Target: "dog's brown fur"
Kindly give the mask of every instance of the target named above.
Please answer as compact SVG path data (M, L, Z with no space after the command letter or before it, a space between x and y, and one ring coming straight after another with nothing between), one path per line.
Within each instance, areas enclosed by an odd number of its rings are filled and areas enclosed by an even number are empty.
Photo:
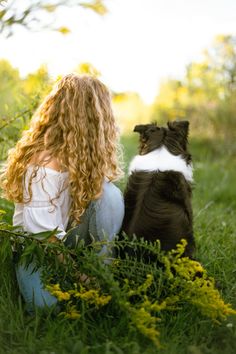
M125 214L122 229L127 235L131 237L135 234L138 238L142 237L146 240L151 241L160 240L161 248L167 251L175 248L182 238L186 239L188 244L184 255L192 257L194 249L193 227L193 223L191 201L191 184L187 181L182 173L170 170L161 172L159 171L135 171L130 175L124 195L125 201ZM184 121L168 123L168 128L158 128L156 124L138 125L133 130L140 133L140 141L139 154L144 155L164 145L172 155L181 155L185 160L188 165L191 161L191 156L187 150L189 122Z

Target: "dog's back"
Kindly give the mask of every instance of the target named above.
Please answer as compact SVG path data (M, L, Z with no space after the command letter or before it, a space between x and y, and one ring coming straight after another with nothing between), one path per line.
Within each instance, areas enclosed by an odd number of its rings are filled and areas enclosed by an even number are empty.
M182 238L186 239L188 243L185 254L189 256L193 253L194 246L192 224L192 212L190 199L191 197L191 189L189 184L185 180L181 173L169 171L165 172L147 172L142 171L132 173L129 178L127 187L125 193L125 215L122 230L128 235L133 236L142 237L146 240L153 242L159 238L162 250L168 250L173 249Z
M130 174L124 196L125 200L125 214L122 229L127 235L132 236L142 237L146 240L153 242L158 239L163 250L169 250L175 248L182 238L186 239L188 243L185 253L186 256L192 256L194 248L193 230L192 223L191 192L191 174L192 172L190 163L191 159L190 155L183 148L181 158L176 151L173 155L162 145L163 139L159 141L156 149L151 134L145 139L141 133L141 144L148 145L148 141L152 145L151 152L147 148L147 152L137 156L131 163ZM143 126L137 126L145 130L145 126L150 132L150 124ZM156 134L155 139L160 136ZM182 146L176 144L177 148ZM182 143L186 144L185 139ZM172 148L176 147L173 143Z

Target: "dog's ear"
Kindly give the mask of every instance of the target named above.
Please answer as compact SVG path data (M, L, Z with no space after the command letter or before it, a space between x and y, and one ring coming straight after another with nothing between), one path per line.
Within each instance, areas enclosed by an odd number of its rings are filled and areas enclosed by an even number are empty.
M188 140L189 126L189 122L187 121L175 121L171 122L168 122L167 124L170 131L174 132L177 140L178 140L182 147L186 152L187 148Z
M151 131L156 132L154 131L161 129L158 127L157 126L156 122L154 122L150 124L145 124L137 125L135 126L133 131L136 132L140 133L141 135L145 133L147 131Z
M148 128L147 125L146 125L140 124L142 125L137 125L135 126L133 131L136 132L140 133L140 134L144 133L147 129Z
M173 122L168 122L167 125L170 130L178 132L184 139L186 139L188 138L189 128L189 122L187 121L171 121Z

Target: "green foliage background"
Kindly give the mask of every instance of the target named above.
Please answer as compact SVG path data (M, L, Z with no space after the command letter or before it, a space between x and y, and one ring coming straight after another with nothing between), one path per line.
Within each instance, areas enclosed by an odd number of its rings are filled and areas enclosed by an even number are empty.
M162 83L152 111L152 118L162 122L177 117L190 120L192 127L199 134L214 138L214 137L233 140L235 139L236 117L235 105L236 101L236 37L228 35L219 35L215 39L211 46L203 52L203 57L202 61L189 63L186 69L186 73L182 80L168 80Z
M236 123L236 88L235 84L236 74L236 55L235 38L231 36L220 36L206 52L203 61L196 63L192 63L187 67L185 76L181 81L169 80L162 84L154 104L147 107L135 93L114 93L113 103L118 120L123 130L122 142L124 146L126 169L130 160L137 152L137 137L131 133L134 124L143 123L156 119L160 124L177 117L190 120L190 149L193 155L195 182L193 195L194 227L197 246L196 256L219 285L221 293L226 302L232 303L236 308L236 275L235 260L236 238L236 221L235 217L236 207L235 167L236 153L235 133ZM118 316L115 310L112 315L104 317L103 313L80 323L80 325L39 313L33 318L27 315L16 285L14 269L10 256L11 250L6 248L0 262L0 353L102 353L125 353L129 354L144 353L158 353L156 348L137 331L129 330L127 319ZM3 58L0 62L0 156L1 164L5 161L8 149L14 146L23 131L28 125L31 116L43 97L51 88L53 83L45 66L24 78L20 77L19 71ZM236 318L231 318L219 325L215 325L208 319L202 317L194 310L186 305L182 311L165 317L162 327L162 342L166 344L158 352L172 354L205 354L236 353ZM10 223L14 205L1 198L0 207L6 211L5 220ZM78 70L90 71L88 63ZM118 184L124 189L125 179ZM95 73L99 75L98 71L92 68Z
M158 349L138 331L128 326L129 320L125 314L122 318L116 308L107 317L107 309L96 314L88 314L84 321L71 322L45 314L38 313L34 319L26 313L16 285L13 265L10 256L10 250L4 249L5 256L0 258L0 353L70 353L121 353L134 354L143 353L152 354L156 353L191 354L199 353L206 354L219 354L224 353L231 354L235 353L236 325L236 317L230 317L220 325L214 324L211 320L199 315L199 311L184 303L182 310L164 315L160 324L162 348ZM236 226L235 213L236 209L235 194L235 155L226 155L224 147L218 145L217 141L205 140L199 140L191 139L190 147L193 154L195 170L195 185L193 194L194 226L197 248L196 256L210 275L214 277L225 301L236 307L236 275L235 260L236 238ZM125 155L127 163L136 152L137 137L125 136L121 139L125 147ZM126 276L132 274L138 281L140 272L134 271L140 265L136 264L133 269L127 269ZM108 277L107 269L104 277ZM83 268L86 269L86 261Z

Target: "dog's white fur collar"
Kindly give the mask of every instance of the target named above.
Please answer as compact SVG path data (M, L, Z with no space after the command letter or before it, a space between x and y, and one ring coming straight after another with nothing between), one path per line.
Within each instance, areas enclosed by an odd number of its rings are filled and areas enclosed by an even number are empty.
M193 181L193 169L192 164L187 164L181 155L176 155L178 156L173 155L168 151L166 147L162 146L162 147L155 150L147 154L143 155L136 155L131 162L129 168L129 173L136 171L162 171L160 172L167 171L174 171L182 173L184 175L185 179L191 182Z

